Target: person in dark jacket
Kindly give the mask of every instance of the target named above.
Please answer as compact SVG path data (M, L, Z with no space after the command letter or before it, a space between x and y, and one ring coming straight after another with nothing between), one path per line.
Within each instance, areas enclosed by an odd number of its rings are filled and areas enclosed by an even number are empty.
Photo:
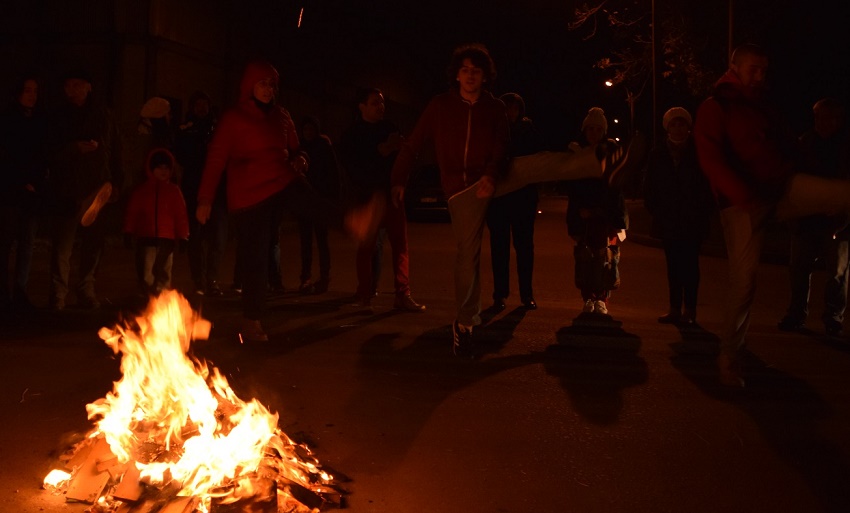
M39 81L31 74L17 83L11 105L0 116L0 176L4 185L0 194L0 211L2 215L0 230L0 253L2 260L0 267L0 310L9 306L24 310L33 308L27 291L38 218L47 174L47 161L45 156L47 129L46 115L39 107ZM10 260L14 258L12 277L8 272Z
M358 98L358 119L343 135L340 145L340 155L346 174L351 202L359 203L378 193L387 206L379 225L391 245L395 297L394 308L401 311L418 312L424 311L427 307L413 300L410 289L408 241L407 236L407 217L403 204L390 202L391 170L403 140L396 125L385 119L385 98L378 88L363 90ZM370 308L372 299L377 293L377 283L381 265L383 246L380 232L358 245L356 256L357 286L353 306Z
M123 183L119 132L110 111L91 98L92 87L91 80L85 71L74 71L64 75L64 102L50 113L48 131L49 183L48 211L51 228L51 279L49 307L56 311L64 309L66 297L69 291L70 262L75 240L79 228L81 240L78 284L76 288L78 306L85 309L97 308L100 304L95 292L95 280L108 228L108 219L121 216L98 215L108 202L114 206Z
M494 285L493 298L493 308L500 312L506 308L506 300L510 292L510 247L512 238L517 260L516 264L520 298L525 308L532 310L538 308L534 298L532 282L534 259L534 225L537 213L538 197L537 184L531 184L522 188L491 200L487 214L487 224L490 234L490 247ZM515 93L505 93L500 98L505 105L510 128L510 142L508 146L509 157L517 157L535 154L543 149L542 139L530 118L525 116L525 103L522 97Z
M218 186L211 207L210 220L204 225L200 224L194 215L190 215L190 233L187 250L190 272L196 293L210 297L220 297L223 293L219 285L220 265L227 241L228 219L225 195L225 182L223 179ZM216 125L216 118L210 97L202 91L196 91L189 99L186 120L178 129L175 146L175 156L183 171L180 185L189 213L195 213L197 206L197 197L206 158L207 149Z
M335 150L329 137L321 132L319 119L309 115L302 120L300 131L301 148L308 156L310 163L306 173L307 180L316 192L327 200L337 202L341 200L339 167ZM322 294L328 290L330 279L331 259L328 238L328 227L317 223L308 217L298 217L301 251L301 268L299 292L303 294ZM314 236L319 259L319 279L312 282L313 244Z
M179 187L171 181L175 160L173 155L165 148L156 148L149 152L145 168L148 179L131 193L124 218L123 232L135 238L136 250L136 269L141 293L155 295L171 287L172 277L173 255L177 244L184 242L189 235L189 224L186 204Z
M652 217L651 235L662 241L666 259L669 296L669 311L657 320L662 323L692 325L696 323L698 291L700 279L699 257L700 247L709 234L711 215L714 211L714 203L708 183L699 166L691 132L692 118L689 112L681 107L673 107L663 115L663 127L668 137L651 151L647 165L645 187L644 205Z
M265 313L267 287L269 275L269 250L272 230L278 226L283 209L287 208L299 216L307 216L324 225L347 230L355 239L362 239L375 229L381 210L374 201L361 208L344 213L339 206L321 197L309 184L304 175L308 165L308 156L301 150L296 128L288 112L276 103L279 73L268 61L253 61L246 66L240 85L240 97L237 104L223 115L210 142L197 200L196 218L203 225L209 220L217 188L226 169L226 194L228 209L233 215L238 235L237 254L242 282L243 321L240 330L242 341L269 341L260 321Z
M823 261L828 277L824 290L824 307L822 319L826 333L831 336L838 336L842 331L847 299L848 261L848 249L850 238L849 217L845 212L831 215L823 214L804 217L793 222L789 272L791 284L791 298L787 313L777 326L784 331L798 331L803 329L808 315L811 277L818 261ZM845 104L834 98L823 98L813 105L814 127L802 135L800 139L803 156L803 167L811 174L827 178L850 179L850 131L846 125Z

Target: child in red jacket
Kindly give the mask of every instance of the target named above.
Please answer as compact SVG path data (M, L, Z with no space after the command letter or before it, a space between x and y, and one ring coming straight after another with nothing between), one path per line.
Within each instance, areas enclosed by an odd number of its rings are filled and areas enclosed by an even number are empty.
M156 148L149 152L146 163L147 180L133 191L128 203L123 230L126 235L136 238L136 269L140 287L145 294L157 294L171 286L171 279L174 250L178 242L188 238L189 232L187 209L185 201L179 187L170 181L172 176L175 164L174 156L165 148Z

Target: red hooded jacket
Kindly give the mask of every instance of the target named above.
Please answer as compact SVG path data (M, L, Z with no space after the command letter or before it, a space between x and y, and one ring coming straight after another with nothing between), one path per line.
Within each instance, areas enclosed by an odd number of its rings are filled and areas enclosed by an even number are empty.
M225 112L217 126L209 146L198 195L199 204L211 204L214 198L217 186L225 169L227 173L226 191L228 210L234 211L254 206L284 189L298 174L291 165L291 159L304 154L298 151L299 143L296 129L288 112L275 104L267 111L260 109L253 97L254 85L264 79L272 79L276 87L279 77L274 67L264 61L247 64L240 86L240 99L236 106Z
M409 138L405 140L395 161L392 171L392 186L405 186L415 159L428 139L434 142L437 163L440 170L442 187L447 199L477 182L482 176L489 176L495 179L508 163L506 149L510 134L504 103L484 90L476 103L468 103L457 91L453 90L439 95L432 99L421 116Z
M132 192L126 210L123 231L140 238L159 238L175 240L186 239L189 235L189 224L186 203L179 187L175 184L157 179L150 167L151 158L158 153L165 153L171 161L171 168L174 169L175 163L174 157L167 149L157 148L150 151L147 156L145 167L148 178Z
M794 171L795 162L796 139L775 108L763 96L760 90L745 87L733 71L728 70L716 84L715 93L701 104L697 112L694 128L694 136L700 166L707 177L722 209L730 205L743 206L755 200L777 200L781 195L788 179Z

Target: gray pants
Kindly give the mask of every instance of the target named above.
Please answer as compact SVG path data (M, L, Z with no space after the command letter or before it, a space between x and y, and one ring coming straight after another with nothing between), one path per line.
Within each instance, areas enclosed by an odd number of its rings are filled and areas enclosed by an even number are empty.
M455 290L457 311L456 319L461 325L472 326L481 324L480 313L481 309L480 260L481 244L488 206L490 202L490 198L480 198L476 196L477 183L448 199L448 204L457 250L454 269Z
M469 326L480 325L481 302L480 265L481 242L490 198L477 198L477 183L448 198L448 206L457 247L454 274L457 314L456 319L458 323ZM593 148L577 152L541 152L531 155L513 158L506 176L496 182L495 198L534 183L568 180L601 176L601 166Z
M723 209L720 214L729 261L729 282L727 288L725 325L721 342L721 351L732 356L745 347L745 337L750 321L750 308L754 300L756 288L756 276L764 240L765 227L774 213L772 205L762 203L745 208L734 206ZM815 214L831 214L841 212L850 212L850 180L829 179L798 173L789 180L784 194L775 207L776 217L783 220Z

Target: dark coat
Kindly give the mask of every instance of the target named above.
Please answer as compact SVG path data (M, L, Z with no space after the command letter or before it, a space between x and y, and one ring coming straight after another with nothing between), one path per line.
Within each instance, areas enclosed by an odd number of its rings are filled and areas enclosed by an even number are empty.
M31 184L39 193L47 177L47 161L45 153L47 130L47 123L44 114L37 110L28 115L20 105L16 103L0 116L0 182L0 197L5 205L18 204L33 193L27 191L26 186Z
M715 209L715 204L708 181L700 169L693 140L689 139L681 151L678 163L674 159L669 143L665 141L654 148L650 153L646 173L644 206L652 216L651 235L662 240L705 240L709 234L711 216Z

